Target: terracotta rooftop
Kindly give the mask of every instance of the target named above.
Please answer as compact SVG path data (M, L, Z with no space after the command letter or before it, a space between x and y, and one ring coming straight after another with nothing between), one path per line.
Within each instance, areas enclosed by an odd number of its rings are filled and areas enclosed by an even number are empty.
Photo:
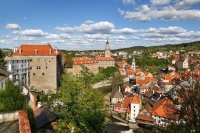
M114 58L112 57L102 57L100 56L96 58L98 61L114 61Z
M138 114L137 118L136 119L142 120L155 122L155 118L154 120L153 117L149 115L142 114Z
M173 102L166 97L161 99L153 105L152 114L153 115L161 117L168 118L173 117L173 111L174 113L173 106Z
M38 44L22 44L13 54L13 56L53 56L58 55L63 53L59 50L55 49L52 48L50 44L40 44L42 45Z
M30 123L29 122L27 114L24 110L20 110L18 111L19 117L19 122L20 130L19 128L20 132L21 133L31 133Z
M72 58L73 63L77 65L84 64L91 64L98 63L98 60L94 59L95 58L81 57L74 57L76 58Z

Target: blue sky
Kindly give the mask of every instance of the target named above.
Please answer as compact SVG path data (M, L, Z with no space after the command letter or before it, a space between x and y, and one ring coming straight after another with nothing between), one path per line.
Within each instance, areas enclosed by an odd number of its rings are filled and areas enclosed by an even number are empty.
M151 46L169 44L177 44L186 42L199 41L200 39L200 0L0 0L0 48L11 48L18 47L22 44L44 44L49 43L54 47L67 50L104 50L107 38L108 38L112 50L113 49L136 46Z

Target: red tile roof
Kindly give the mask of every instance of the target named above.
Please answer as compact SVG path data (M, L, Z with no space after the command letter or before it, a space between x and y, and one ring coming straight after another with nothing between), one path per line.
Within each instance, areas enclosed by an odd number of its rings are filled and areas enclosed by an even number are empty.
M112 57L102 57L100 56L96 58L98 61L114 61L114 58Z
M133 96L135 97L131 97L130 101L131 99L131 103L138 104L140 103L140 98L136 95Z
M80 65L81 64L91 64L98 63L98 60L94 59L95 58L81 57L74 57L76 58L72 58L73 63L76 64Z
M140 102L140 98L136 95L129 97L125 97L123 101L114 105L116 107L120 107L129 109L128 108L131 103L139 104Z
M159 86L155 85L152 89L153 90L156 92L163 93L164 92Z
M136 84L145 84L149 83L149 80L143 80L137 79L136 82Z
M173 108L174 106L172 101L166 97L162 99L157 102L153 105L152 114L153 115L161 117L168 118L174 117L175 110L173 110Z
M135 119L140 120L142 120L155 122L156 121L152 116L144 114L138 114L137 118Z
M38 45L30 44L22 44L13 54L13 56L53 56L58 55L63 53L59 50L55 49L52 48L50 44L40 44L42 45L36 44Z
M29 122L27 114L24 110L20 110L18 111L19 119L19 129L20 133L31 133L30 123Z

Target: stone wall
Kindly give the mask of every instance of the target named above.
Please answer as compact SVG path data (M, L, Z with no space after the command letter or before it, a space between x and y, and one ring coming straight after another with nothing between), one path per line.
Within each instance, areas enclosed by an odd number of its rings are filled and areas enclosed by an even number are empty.
M32 60L30 64L31 65L30 78L31 84L30 86L39 91L43 91L45 93L51 92L55 92L55 90L58 86L57 79L57 56L30 56L30 57Z
M11 121L18 120L18 112L7 112L5 113L0 113L0 123L5 122Z

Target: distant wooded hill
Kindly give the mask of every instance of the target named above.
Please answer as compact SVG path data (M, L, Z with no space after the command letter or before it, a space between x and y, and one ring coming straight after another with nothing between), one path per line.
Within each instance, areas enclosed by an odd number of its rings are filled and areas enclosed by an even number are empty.
M119 49L111 50L113 52L121 51L125 51L144 50L148 49L148 50L152 49L167 50L165 51L170 50L178 50L182 49L187 50L200 50L200 41L197 41L193 42L178 44L170 44L155 46L151 46L147 47L143 46L136 46L127 48L123 48Z

